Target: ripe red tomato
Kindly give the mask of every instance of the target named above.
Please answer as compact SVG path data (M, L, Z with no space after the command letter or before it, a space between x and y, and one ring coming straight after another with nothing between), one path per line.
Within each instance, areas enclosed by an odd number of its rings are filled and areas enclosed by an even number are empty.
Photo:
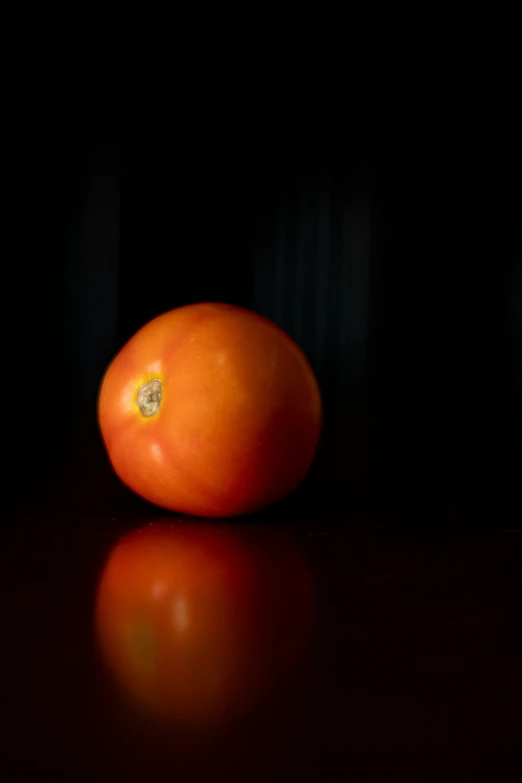
M96 629L102 656L113 676L133 702L152 715L190 727L214 724L241 717L264 702L271 705L303 663L310 642L314 615L314 590L308 565L293 540L275 528L203 523L157 523L124 536L111 551L99 583L96 608Z
M117 354L104 375L99 395L98 418L104 443L114 470L128 487L156 505L180 512L210 517L224 517L249 513L277 502L300 484L311 464L320 434L322 416L320 392L308 360L292 339L277 325L256 313L231 305L209 303L184 306L161 315L142 327Z

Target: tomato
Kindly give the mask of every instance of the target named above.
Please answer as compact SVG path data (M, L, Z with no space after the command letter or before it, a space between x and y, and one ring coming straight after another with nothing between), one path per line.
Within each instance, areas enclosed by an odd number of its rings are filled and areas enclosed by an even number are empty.
M111 551L99 581L96 608L96 630L103 659L124 692L148 714L187 726L213 725L240 717L281 694L293 674L302 669L311 638L315 606L313 585L308 564L294 542L278 529L205 522L168 524L160 521L124 536Z
M175 511L207 517L221 517L247 514L280 501L301 483L312 462L320 434L322 415L320 391L310 364L299 346L273 322L251 311L231 305L208 303L180 307L157 317L140 329L113 359L103 378L98 399L98 419L105 446L115 472L129 488L154 504Z

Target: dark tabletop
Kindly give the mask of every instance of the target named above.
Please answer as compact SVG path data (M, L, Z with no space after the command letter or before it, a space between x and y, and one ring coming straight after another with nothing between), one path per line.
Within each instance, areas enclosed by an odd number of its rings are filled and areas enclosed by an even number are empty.
M1 758L6 780L34 780L43 773L53 780L308 781L396 779L418 781L519 779L522 744L522 677L521 654L522 543L519 514L489 510L480 515L445 509L350 509L316 503L287 504L244 521L197 520L164 513L131 496L123 487L91 476L86 480L59 479L24 494L7 515L2 532L3 578L1 597L3 663ZM246 621L253 644L241 649L227 675L232 683L237 667L265 676L262 698L223 720L212 717L185 725L182 714L157 714L124 689L104 660L96 625L96 600L104 571L121 542L157 525L170 530L175 547L182 536L220 536L258 569L257 604L246 597L237 629ZM198 676L198 666L229 665L209 646L196 650L173 677ZM271 679L280 658L288 662L275 688ZM312 588L301 601L294 587L301 578ZM215 633L221 634L219 610L212 620ZM255 667L240 657L255 656ZM191 593L197 578L187 588L190 609Z

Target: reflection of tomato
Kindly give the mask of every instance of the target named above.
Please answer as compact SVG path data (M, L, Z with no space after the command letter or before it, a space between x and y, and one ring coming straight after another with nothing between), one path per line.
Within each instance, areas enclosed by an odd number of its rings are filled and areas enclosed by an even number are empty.
M218 517L242 515L274 503L292 491L303 479L314 456L321 425L321 402L317 382L306 357L288 335L272 322L248 310L225 304L203 304L184 306L157 317L136 333L111 362L101 385L98 409L100 428L112 465L121 479L138 494L161 507L201 516Z
M313 591L309 570L300 552L288 537L275 529L199 523L156 523L124 537L112 550L99 583L96 617L98 639L105 661L125 690L153 713L192 725L230 718L249 710L267 695L275 692L290 676L304 656L310 637L313 608Z

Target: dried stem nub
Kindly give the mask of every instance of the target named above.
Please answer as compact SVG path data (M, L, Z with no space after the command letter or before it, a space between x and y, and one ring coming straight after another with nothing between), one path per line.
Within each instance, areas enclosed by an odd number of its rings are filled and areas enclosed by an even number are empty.
M155 416L158 412L161 404L162 394L162 384L160 379L154 378L147 382L147 383L140 387L137 397L137 403L143 416L147 418Z

